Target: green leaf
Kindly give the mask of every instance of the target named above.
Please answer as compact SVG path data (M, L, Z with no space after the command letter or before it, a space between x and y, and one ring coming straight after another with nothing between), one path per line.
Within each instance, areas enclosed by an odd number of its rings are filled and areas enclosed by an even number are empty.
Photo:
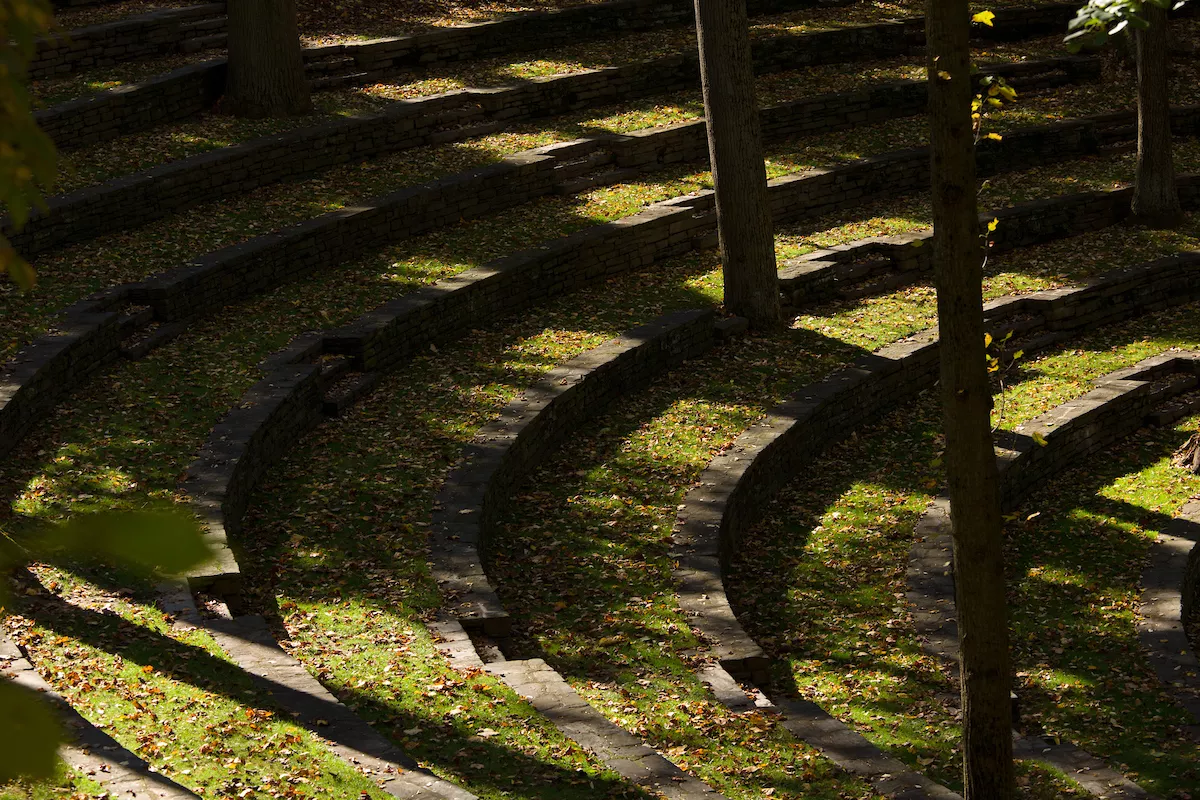
M203 539L200 525L189 515L173 508L149 511L127 512L102 512L76 515L46 541L55 550L65 548L72 552L83 551L133 567L156 573L178 574L208 560L211 554Z
M1044 436L1040 433L1035 431L1031 437L1036 444L1041 447L1046 447L1048 443Z
M61 730L53 712L37 694L5 680L0 680L0 720L5 720L0 726L0 786L22 779L35 780L50 778L54 775L58 761L57 750L61 741Z
M1023 357L1024 353L1023 349L1021 349L1012 354L1012 360L1014 361L1018 360Z

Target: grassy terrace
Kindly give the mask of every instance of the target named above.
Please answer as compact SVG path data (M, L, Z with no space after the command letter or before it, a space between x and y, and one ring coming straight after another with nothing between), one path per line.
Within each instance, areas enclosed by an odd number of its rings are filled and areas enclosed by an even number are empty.
M528 706L487 674L451 671L421 625L438 604L424 553L432 497L466 441L514 394L566 360L665 310L720 304L717 256L703 252L682 257L473 331L398 370L362 405L307 437L259 490L242 542L253 603L315 676L423 764L485 798L645 798L537 717ZM612 407L538 474L504 524L493 574L517 623L518 650L545 657L604 713L732 797L874 798L763 714L731 715L693 677L695 637L675 604L667 547L676 504L712 456L793 388L934 321L934 289L922 283L875 297L810 309L785 333L733 342ZM214 425L259 375L255 364L300 332L342 325L385 300L493 258L707 185L708 174L693 164L574 197L552 197L394 245L214 314L143 361L121 363L66 403L0 466L0 533L26 537L76 511L179 501L175 483ZM912 524L939 486L936 406L927 397L827 454L809 483L793 486L745 547L755 562L734 574L733 596L756 637L783 660L776 689L811 697L910 765L952 785L957 781L956 725L946 676L920 652L900 598ZM1181 428L1147 433L1048 488L1015 517L1010 532L1014 636L1026 726L1078 742L1170 800L1195 792L1200 751L1168 732L1182 721L1140 662L1132 622L1146 537L1200 486L1162 461L1184 434ZM383 797L258 692L206 635L172 628L145 582L83 563L71 571L36 566L3 624L29 651L39 670L87 716L174 779L211 797ZM414 150L263 190L51 255L36 264L43 283L31 296L0 287L0 356L7 358L46 326L51 312L99 287L171 268L187 258L410 184L495 160L508 153L601 130L625 131L698 117L697 93L682 92L534 124L471 142ZM1200 305L1192 305L1080 338L1008 375L1000 424L1010 427L1086 390L1097 377L1153 353L1200 340ZM1199 216L1175 232L1112 229L992 258L987 296L1066 285L1115 267L1198 246ZM595 45L420 77L419 81L321 95L323 117L378 108L408 94L576 70L649 53L689 31L654 33L613 54ZM70 155L66 189L277 130L212 115ZM927 198L914 195L776 231L781 259L835 243L928 226ZM1124 186L1133 172L1131 155L1079 160L994 179L980 198L984 209L1059 193ZM926 123L917 118L780 145L769 153L772 176L918 144ZM1129 105L1131 78L1109 70L1104 84L1030 97L992 122L997 130ZM910 59L764 76L758 84L763 104L919 74ZM302 0L309 36L339 38L396 30L389 6L344 0L335 8ZM757 20L760 32L916 13L918 4L873 4ZM0 787L0 800L96 795L97 786L66 776L30 790ZM1024 767L1024 796L1044 800L1079 794L1061 775ZM1013 60L1061 53L1057 37L987 49L986 57ZM1196 64L1182 61L1173 101L1196 102ZM476 18L518 7L456 6L443 20ZM1200 169L1200 143L1179 142L1179 171Z
M366 162L331 169L309 179L265 187L245 195L200 206L133 231L118 233L51 253L38 260L40 286L30 295L20 295L10 286L0 288L0 313L10 322L0 341L0 356L7 358L44 329L53 312L103 286L133 280L174 267L191 257L409 185L493 161L520 150L603 131L626 132L690 117L693 106L652 104L647 102L558 118L551 127L534 123L472 141L412 149ZM777 144L768 149L768 172L774 176L923 143L926 121L918 116L857 129L852 139L840 132ZM621 195L621 200L600 214L591 213L592 194L575 198L545 198L529 206L543 211L553 205L579 227L631 213L641 205L708 185L708 172L683 165L654 174L622 188L601 191L600 196ZM1066 112L1086 113L1112 107L1113 97L1094 87L1084 86L1031 95L989 123L996 131L1041 122ZM1076 190L1066 175L1049 194ZM1189 102L1200 81L1179 93L1178 102ZM539 224L532 229L537 242L545 228ZM1180 169L1189 169L1185 144ZM486 231L488 221L481 221L472 228ZM114 146L109 155L123 153Z
M779 690L812 698L905 761L951 781L958 771L955 689L939 665L919 651L903 599L904 577L913 525L942 484L935 460L941 449L936 398L927 396L827 453L811 470L812 479L795 483L774 506L772 516L748 538L730 586L745 624L785 664L774 677ZM1177 729L1187 720L1162 691L1141 654L1134 626L1141 568L1149 540L1179 506L1200 489L1197 478L1169 466L1169 455L1196 425L1194 418L1170 430L1145 431L1051 484L1014 515L1009 528L1010 599L1023 729L1069 740L1106 759L1161 797L1182 798L1197 785L1200 750ZM1172 347L1194 348L1200 339L1200 310L1193 304L1085 336L1027 364L1004 393L1005 427L1013 426L1087 391L1098 377Z
M318 432L260 493L261 519L249 526L247 570L266 579L257 606L284 627L310 669L426 764L490 797L511 778L525 780L531 795L549 791L568 773L586 795L626 791L550 730L525 734L529 711L488 678L450 675L417 623L434 602L421 551L429 500L463 442L516 390L556 364L665 309L717 304L721 290L713 254L699 254L551 304L534 320L497 324L419 359L390 379L366 407ZM765 718L733 718L711 703L677 654L691 639L670 598L662 530L677 496L714 451L793 385L819 375L863 350L926 326L932 307L929 287L917 287L868 302L875 325L865 326L859 309L832 306L805 318L787 336L748 340L698 364L693 378L634 399L598 425L568 456L582 463L557 481L541 481L505 536L507 553L571 552L576 538L606 534L582 565L543 556L544 582L507 599L520 614L524 646L546 652L593 701L736 797L758 796L764 786L792 796L815 785L818 797L868 797ZM16 500L2 525L18 536L78 509L133 506L174 496L175 480L215 422L256 377L255 364L298 332L343 323L390 295L570 228L534 203L505 215L412 240L338 272L316 276L215 316L144 361L125 364L60 409L5 466L0 483ZM259 696L219 697L207 682L228 672L201 636L181 637L167 629L143 587L126 598L112 592L112 576L81 569L80 576L42 571L43 593L24 601L7 625L32 649L43 674L54 676L66 656L103 668L132 663L161 692L232 714L238 706L270 711ZM920 227L925 213L919 198L864 208L861 221L820 223L781 232L780 250L860 237L864 231ZM190 785L216 786L218 753L198 753L185 730L158 755L142 743L148 722L107 711L112 733L153 760L170 756L163 771ZM1125 157L1069 165L1077 189L1108 186L1127 177L1131 162ZM1049 285L1066 277L1037 266L1057 261L1036 247L992 279ZM1016 193L1060 186L1065 175L1046 170L996 182L986 201L1005 204ZM642 187L600 189L584 198L598 218L628 213L628 194ZM548 497L578 498L553 513L567 516L555 545L538 535ZM1133 258L1194 244L1147 234L1141 248L1112 245L1113 258ZM96 631L56 596L61 593L77 607L109 607L116 616ZM85 714L147 689L117 680ZM269 777L278 749L233 755ZM557 589L568 576L579 596L568 619L556 609ZM622 576L646 583L633 602L604 591ZM687 706L687 719L670 717L660 704L673 693ZM671 444L672 462L657 465L655 454ZM116 647L116 631L136 649ZM1107 264L1101 249L1092 269Z
M279 120L241 120L213 111L181 123L163 126L62 155L63 174L56 191L67 192L135 171L271 134L306 127L354 114L383 112L398 101L467 87L514 83L524 79L579 71L568 57L516 63L498 62L488 68L476 67L421 81L377 84L369 87L318 93L315 98L320 114ZM699 89L672 92L622 104L619 110L613 107L590 109L544 121L514 125L511 130L575 129L574 137L602 131L620 132L702 118L703 110ZM765 106L829 92L844 91L878 82L922 78L923 67L913 59L896 58L865 62L858 71L848 72L843 65L807 68L760 76L757 83L758 102ZM1013 61L1063 55L1057 36L1051 40L1039 40L979 51L982 61ZM1101 90L1093 89L1080 95L1089 102L1083 107L1120 108L1133 97L1131 76L1114 74ZM1178 96L1190 99L1195 91L1192 71L1177 78ZM645 58L645 54L632 50L630 58ZM1070 98L1052 101L1070 107ZM1043 112L1054 119L1055 110Z
M522 79L623 64L695 49L695 34L692 28L675 27L663 29L607 36L546 51L536 51L507 58L485 59L409 73L396 88L386 81L376 90L386 95L411 97L471 86L495 85ZM64 77L37 81L32 86L35 96L48 105L150 77L188 63L197 63L223 54L212 50L188 55L173 55L81 71ZM882 19L912 16L922 13L923 4L915 1L898 3L860 2L837 8L813 8L751 18L751 35L757 37L874 23ZM311 15L312 24L306 24L301 2L301 31L307 45L314 46L415 32L413 27L397 20L398 14L385 8L372 10L356 4L338 4L361 17L373 14L380 24L366 27L370 35L346 36L335 33L343 25L325 3L315 2L323 8ZM444 17L442 24L459 24L469 17ZM1030 3L995 3L988 7L1024 6ZM411 14L406 6L404 16Z

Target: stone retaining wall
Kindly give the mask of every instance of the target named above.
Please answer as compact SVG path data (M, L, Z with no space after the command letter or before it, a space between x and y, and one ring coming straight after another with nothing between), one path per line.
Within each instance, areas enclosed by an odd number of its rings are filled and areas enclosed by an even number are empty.
M653 376L709 349L714 341L714 312L697 310L673 313L633 330L554 369L511 401L494 420L483 427L464 450L462 460L450 474L435 500L431 534L431 568L445 598L444 608L466 628L476 627L493 636L507 636L509 620L483 570L491 533L502 510L536 467L541 464L581 426L613 400L646 384Z
M935 383L938 369L938 345L935 333L927 332L865 356L821 382L804 388L741 435L730 448L714 459L683 503L673 535L678 557L681 607L693 617L693 624L712 645L714 655L728 671L757 682L766 678L767 658L738 622L723 589L723 567L749 528L755 524L780 490L804 471L825 447L852 433L865 422L909 400ZM1016 317L1032 317L1023 324L1023 347L1029 354L1074 332L1200 298L1200 254L1189 253L1114 271L1081 286L997 300L984 307L988 329L1001 336ZM1022 481L1024 473L1019 469L1006 476L1006 482Z
M66 316L112 311L133 303L149 306L136 318L126 318L113 338L85 326L43 338L21 352L0 378L0 453L7 452L32 424L121 350L121 339L155 319L166 330L192 318L320 266L334 265L370 247L441 224L452 223L544 193L591 168L598 153L596 141L588 140L532 150L494 165L397 192L371 205L342 210L217 252L177 269L103 292L77 306ZM484 265L389 303L329 336L328 350L351 356L361 369L383 369L434 338L451 335L480 316L517 311L546 298L670 256L716 244L712 193L703 192L654 205L638 214ZM919 150L869 159L841 167L814 170L770 182L769 192L776 221L794 220L925 187L928 173L928 152ZM996 167L1020 165L1030 158L1058 157L1092 141L1079 133L1090 126L1069 122L1010 135L981 153ZM89 358L72 359L73 348L86 348ZM26 384L45 388L25 391Z
M73 149L109 140L162 124L186 119L212 106L224 92L226 73L226 62L221 59L174 70L146 81L115 88L94 95L73 100L34 113L35 120L61 150ZM114 180L109 185L129 181L131 175ZM51 199L52 208L65 199L60 196Z
M349 119L240 144L188 158L51 199L47 209L34 214L19 234L5 231L13 245L27 257L69 243L152 221L201 203L352 161L423 145L470 137L517 120L655 90L656 83L638 75L624 83L625 70L615 69L542 80L502 90L466 90L404 103L393 112ZM773 141L924 113L925 82L903 81L856 92L821 95L762 110L764 140ZM646 170L681 161L706 160L708 155L704 121L700 120L630 134L597 137L611 147L617 168ZM1098 77L1100 65L1097 59L1063 58L992 67L984 72L1007 76L1015 86L1026 89ZM211 69L186 68L198 81L190 98L201 103L217 86ZM167 103L146 104L145 113L174 115L180 107ZM97 113L101 125L113 125L118 118Z
M124 61L177 52L182 42L196 37L199 31L209 33L206 21L223 16L226 3L217 2L176 9L165 9L130 18L74 30L38 41L34 57L29 66L29 76L35 80L53 77L78 70L107 66Z
M319 367L311 364L279 365L244 395L236 406L213 430L196 460L188 467L182 487L203 519L206 542L216 555L214 561L198 568L188 578L193 590L206 590L223 597L240 594L240 570L229 542L240 530L250 494L266 469L294 444L302 434L316 425L321 416L322 392Z
M794 69L798 66L850 62L915 52L923 45L923 21L913 20L763 37L754 42L755 70L760 73ZM332 85L367 82L392 77L399 67L387 58L377 59L368 53L381 48L413 49L413 58L428 68L438 62L426 60L426 47L438 51L437 36L458 36L457 28L378 42L308 49L305 56L311 70L340 60L355 61L354 53L362 51L364 60L340 74L324 74L316 82ZM88 121L76 106L65 110L66 119L56 121L57 109L45 111L45 122L66 137L66 131L83 130L78 144L71 137L55 141L61 149L114 137L160 121L140 113L140 84L124 87L125 97L113 103L106 92L91 98L92 108L103 109L115 118L92 130L81 124ZM630 83L633 72L640 72L643 87L612 85L617 97L630 97L699 85L699 68L696 56L689 51L652 62L594 71L611 77L599 81L614 80ZM1071 5L1056 4L1028 9L1000 10L996 28L977 27L978 36L1020 39L1061 29L1072 15ZM175 77L183 86L158 85L146 90L156 98L174 98L187 99L194 97L188 86L198 81L220 80L213 64L198 74L181 73ZM555 84L567 92L579 93L566 108L586 106L587 93L597 89L574 89L565 84ZM481 23L466 29L481 30L496 23ZM605 3L584 7L591 14ZM533 12L552 17L565 12ZM487 46L502 46L493 41Z
M28 431L58 403L102 368L117 359L128 321L112 309L129 298L128 288L114 292L104 293L97 299L82 301L65 310L51 330L20 351L0 372L0 454L7 454Z
M785 298L798 307L841 297L847 298L878 291L882 281L891 287L910 283L931 272L934 236L931 229L921 231L867 239L812 252L786 262L780 270L780 286ZM1129 216L1133 187L1040 199L978 215L981 235L994 219L1000 224L988 237L990 255L1103 229L1123 221ZM1200 175L1183 175L1176 179L1181 203L1186 209L1200 205ZM873 282L861 289L856 287L867 281Z

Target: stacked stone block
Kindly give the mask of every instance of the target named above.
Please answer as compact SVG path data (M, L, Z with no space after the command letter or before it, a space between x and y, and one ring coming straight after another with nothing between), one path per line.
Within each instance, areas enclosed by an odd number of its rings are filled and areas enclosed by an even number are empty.
M241 588L239 568L230 543L240 532L250 493L268 467L293 445L299 436L316 425L320 418L321 398L320 368L310 364L279 366L246 393L238 404L212 431L197 459L189 466L182 486L204 522L207 542L216 555L213 561L196 569L188 578L193 589L202 589L226 598L235 604Z
M896 284L910 283L933 269L933 234L931 229L894 235L870 238L811 252L786 262L780 271L781 292L796 307L856 293L852 287L865 281L892 278ZM1123 221L1129 216L1133 187L1038 199L996 211L980 213L980 233L986 233L990 222L997 221L997 228L988 234L988 253L992 255L1105 228ZM1176 179L1182 205L1187 209L1200 201L1200 175L1183 175Z
M79 29L43 39L37 43L34 57L29 65L29 76L35 80L53 77L80 70L111 65L124 61L177 52L181 43L196 36L196 24L215 17L221 17L225 12L225 3L217 2L176 9L166 9L131 18Z
M484 427L464 450L462 461L448 477L436 499L432 525L432 572L447 599L446 610L466 627L478 627L491 636L507 636L510 622L484 572L490 534L499 514L531 472L590 418L617 398L643 386L653 376L709 349L715 340L712 311L684 311L671 314L633 330L558 367L507 405L498 417Z
M161 124L187 119L212 106L223 95L226 78L226 62L222 59L177 69L140 83L130 84L66 102L34 113L35 120L61 150L75 149L133 133ZM116 181L129 181L132 175ZM55 198L55 202L61 202L63 198Z

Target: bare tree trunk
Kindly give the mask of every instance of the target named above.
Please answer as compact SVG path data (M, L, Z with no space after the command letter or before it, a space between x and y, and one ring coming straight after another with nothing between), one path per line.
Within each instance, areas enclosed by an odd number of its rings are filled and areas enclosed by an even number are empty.
M946 461L954 539L954 560L960 652L964 740L964 783L966 800L1009 800L1016 794L1012 758L1011 679L997 469L990 426L991 394L986 365L982 304L983 248L977 225L977 186L971 113L970 16L967 0L929 0L927 21L933 216L935 233L935 268L941 348L941 385L946 443Z
M1167 72L1169 35L1166 9L1147 2L1141 10L1150 26L1136 32L1138 91L1138 153L1136 183L1132 206L1135 221L1157 228L1175 228L1183 219L1176 183L1172 154L1172 143Z
M312 109L309 86L305 73L298 31L295 0L232 0L228 4L228 30L229 70L223 107L235 115L255 118L283 116L307 113Z
M763 330L783 325L772 228L751 57L745 0L695 0L697 31L710 154L715 191L724 282L724 297L726 310L748 318L752 326Z

